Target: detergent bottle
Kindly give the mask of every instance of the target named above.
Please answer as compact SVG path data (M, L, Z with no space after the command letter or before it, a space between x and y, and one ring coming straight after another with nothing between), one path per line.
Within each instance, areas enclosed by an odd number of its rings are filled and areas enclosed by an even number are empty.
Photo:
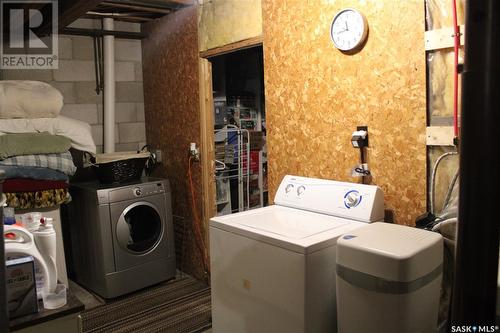
M32 256L35 261L35 275L38 300L42 298L42 290L49 292L54 292L57 282L57 275L55 261L55 239L54 242L54 249L52 253L46 253L51 251L50 246L46 246L46 242L49 237L39 242L42 243L42 252L40 252L35 242L34 235L23 227L12 225L4 225L5 256L7 260L28 256ZM42 230L41 240L50 233L50 227L46 230Z
M47 284L49 293L55 290L57 283L57 276L56 253L56 235L55 230L53 226L53 218L41 218L40 221L40 225L38 230L33 232L34 240L37 248L44 259L49 269L50 274L49 279Z

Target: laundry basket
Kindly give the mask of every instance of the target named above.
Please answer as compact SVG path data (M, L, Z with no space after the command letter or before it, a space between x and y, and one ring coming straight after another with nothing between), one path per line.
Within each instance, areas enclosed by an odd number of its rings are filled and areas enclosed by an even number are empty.
M140 179L146 163L150 156L150 152L121 152L117 153L110 153L98 154L96 155L93 167L100 182L104 184L120 183L124 183L138 180Z

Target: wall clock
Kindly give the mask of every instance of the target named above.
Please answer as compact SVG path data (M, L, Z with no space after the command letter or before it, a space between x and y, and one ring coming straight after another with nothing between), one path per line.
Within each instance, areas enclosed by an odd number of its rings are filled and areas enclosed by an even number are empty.
M356 50L364 45L365 42L368 35L368 24L364 15L360 12L352 8L348 8L342 10L334 16L330 31L331 38L336 48L345 52Z

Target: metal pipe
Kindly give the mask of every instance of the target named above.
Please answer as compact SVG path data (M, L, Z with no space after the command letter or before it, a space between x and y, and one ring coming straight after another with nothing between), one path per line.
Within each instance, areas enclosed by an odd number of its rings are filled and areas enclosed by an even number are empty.
M460 146L460 180L459 219L457 241L455 274L452 299L451 325L473 325L478 326L495 324L499 241L498 190L500 186L500 156L497 151L500 146L500 137L498 129L500 125L500 49L500 0L467 0L466 5L464 68L462 80L462 120Z
M104 153L113 153L115 150L115 64L114 36L106 35L104 37L104 101L103 129L104 135ZM114 22L112 18L103 18L103 30L114 30Z

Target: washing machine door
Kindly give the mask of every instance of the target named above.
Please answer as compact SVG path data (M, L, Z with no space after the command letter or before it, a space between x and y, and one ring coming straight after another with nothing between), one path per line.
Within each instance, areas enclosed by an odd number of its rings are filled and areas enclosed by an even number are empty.
M166 222L168 216L165 210L164 196L152 196L145 200L137 201L133 200L114 204L111 204L111 216L113 221L114 245L113 243L116 268L118 270L122 270L170 255L165 236L166 230Z
M137 202L125 208L117 223L116 232L117 240L120 246L127 251L133 254L142 254L152 251L161 239L162 231L162 220L156 207L147 202Z

